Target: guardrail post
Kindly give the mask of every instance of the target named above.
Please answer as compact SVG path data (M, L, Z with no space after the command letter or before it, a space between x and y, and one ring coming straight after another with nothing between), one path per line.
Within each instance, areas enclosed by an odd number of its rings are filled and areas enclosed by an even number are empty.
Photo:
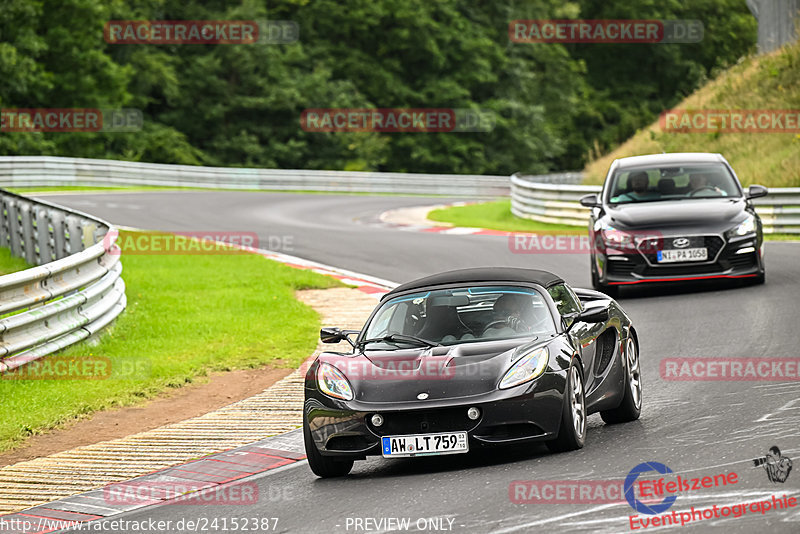
M51 227L49 217L50 211L47 207L41 206L35 206L34 209L37 238L38 250L36 265L41 265L56 260L52 245L52 238Z
M55 210L51 210L50 217L53 233L53 246L55 258L57 260L69 255L67 248L67 241L65 235L65 217L63 213Z
M68 233L67 242L69 246L69 254L74 254L83 250L83 235L81 221L77 216L71 215L65 216L65 225Z
M0 198L0 247L9 248L10 250L10 237L11 233L10 224L10 204L14 200L10 197L3 194Z
M20 203L19 211L21 218L20 222L22 237L22 246L25 260L30 264L36 265L36 242L34 232L32 207L31 203Z

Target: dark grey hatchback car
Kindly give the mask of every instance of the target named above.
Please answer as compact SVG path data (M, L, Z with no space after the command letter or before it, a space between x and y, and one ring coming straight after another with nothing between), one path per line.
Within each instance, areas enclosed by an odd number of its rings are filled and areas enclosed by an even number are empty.
M749 279L756 283L764 283L765 275L762 224L751 199L767 195L767 188L754 184L745 192L729 163L719 154L697 153L673 153L621 158L611 164L601 193L583 196L581 204L592 209L589 226L592 241L591 274L594 287L613 297L617 295L620 286L682 282L720 278Z

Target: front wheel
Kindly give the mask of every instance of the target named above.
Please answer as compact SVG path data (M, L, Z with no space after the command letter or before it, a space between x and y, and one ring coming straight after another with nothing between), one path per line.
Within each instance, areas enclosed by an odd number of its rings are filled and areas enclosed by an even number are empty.
M567 374L567 381L565 393L565 402L563 408L558 436L553 440L546 442L547 447L554 452L562 452L580 449L584 446L586 435L586 414L584 388L577 358L573 358Z
M632 421L638 419L640 415L642 402L642 387L640 365L637 345L634 339L630 337L627 342L624 355L625 359L625 369L626 375L624 396L620 406L614 409L600 412L601 417L606 424L613 424Z
M342 459L323 456L318 450L312 438L307 419L304 414L303 427L304 442L308 463L313 473L319 477L324 478L339 477L347 475L351 470L354 464L354 459Z

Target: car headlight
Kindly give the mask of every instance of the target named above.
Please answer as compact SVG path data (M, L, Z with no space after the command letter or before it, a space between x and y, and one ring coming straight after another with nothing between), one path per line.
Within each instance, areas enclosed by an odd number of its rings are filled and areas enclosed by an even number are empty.
M499 389L507 389L535 379L543 373L549 360L548 348L544 347L535 350L527 354L514 363L505 374L499 385Z
M352 388L347 379L341 371L335 367L327 363L322 363L318 369L317 374L317 380L321 391L327 395L336 398L346 400L351 400L354 398Z
M735 227L727 232L727 237L735 237L747 235L756 232L756 219L752 214L748 214L747 218Z
M605 223L600 225L600 232L605 245L614 248L634 248L635 246L634 236L630 233L619 230L607 223Z

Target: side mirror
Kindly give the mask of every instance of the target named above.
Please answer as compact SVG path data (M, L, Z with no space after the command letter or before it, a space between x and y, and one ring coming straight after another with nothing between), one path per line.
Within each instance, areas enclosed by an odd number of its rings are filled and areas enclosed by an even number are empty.
M608 320L610 316L609 312L607 307L599 307L595 308L591 308L580 313L575 319L586 323L600 323Z
M344 336L340 328L336 327L328 327L320 329L320 338L323 343L337 343L344 339Z
M759 185L751 185L748 189L746 196L748 199L752 199L766 196L768 194L768 190L766 187Z
M349 335L359 333L359 331L353 330L342 330L337 327L325 327L320 330L320 338L323 343L338 343L343 340L347 341L351 346L355 347L355 343L349 338Z
M599 199L597 194L588 194L590 195L583 196L580 200L580 204L585 207L591 208L595 207L599 207L600 205Z
M583 312L571 315L567 317L573 319L567 328L568 332L577 322L592 323L600 323L608 320L610 316L607 307L597 307L584 310Z

